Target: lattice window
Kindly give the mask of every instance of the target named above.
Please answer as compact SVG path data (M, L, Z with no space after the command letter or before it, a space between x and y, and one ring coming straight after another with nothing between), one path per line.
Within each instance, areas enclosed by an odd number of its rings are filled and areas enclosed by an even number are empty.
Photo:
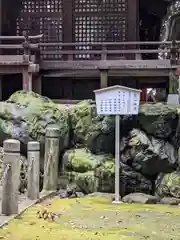
M101 11L108 12L126 12L127 10L127 0L74 0L75 2L75 12L97 12Z
M26 0L23 2L23 6L21 12L21 13L17 20L17 35L22 35L22 31L25 30L31 35L36 35L42 33L43 37L42 41L45 42L62 42L62 23L63 25L62 16L62 0ZM43 49L41 50L48 51L46 50L52 51L56 54L52 54L54 55L44 54L42 57L45 59L57 59L61 58L61 55L55 53L62 48L60 47L47 47Z
M74 30L75 28L74 41L77 42L106 42L123 41L127 41L127 18L128 14L127 0L74 0L75 11L74 18ZM91 46L81 44L83 45L75 48L83 51L83 49L90 50ZM79 55L75 58L91 58L91 56L87 54ZM101 50L97 47L95 47L96 50Z
M127 35L126 16L115 16L111 15L109 16L77 16L75 19L75 42L80 42L84 43L93 42L109 42L124 41L127 39ZM91 48L87 45L85 46L86 45L75 48L80 50L84 49L88 50ZM79 55L75 57L82 58L88 58L91 56L87 55Z
M60 0L26 0L22 2L24 7L21 12L27 13L34 12L61 12L62 10L62 1Z

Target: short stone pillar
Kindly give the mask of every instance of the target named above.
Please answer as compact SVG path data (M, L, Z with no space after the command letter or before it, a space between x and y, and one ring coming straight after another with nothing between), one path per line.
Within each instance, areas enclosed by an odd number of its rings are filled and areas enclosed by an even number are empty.
M19 214L18 213L18 199L19 195L20 171L20 143L18 140L10 139L9 140L5 140L3 145L4 149L4 169L3 182L2 203L2 214L7 215Z
M27 187L28 193L28 198L32 200L35 200L39 198L39 184L40 166L40 146L39 142L33 141L32 142L28 142L28 189Z
M44 170L44 175L43 190L50 191L56 190L57 189L58 177L58 172L59 152L59 138L60 134L59 133L59 129L55 127L50 127L46 129L46 133L45 150Z

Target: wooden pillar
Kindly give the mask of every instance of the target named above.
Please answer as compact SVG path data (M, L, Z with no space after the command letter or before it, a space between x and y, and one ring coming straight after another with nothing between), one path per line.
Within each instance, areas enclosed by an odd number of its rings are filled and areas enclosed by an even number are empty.
M128 14L127 29L128 39L125 41L136 41L140 38L138 36L139 34L139 25L138 21L139 21L138 17L139 7L138 9L138 4L139 0L126 0L128 5ZM127 54L126 58L129 59L136 59L136 54ZM131 49L135 49L136 47L136 45L129 45L128 47L129 51ZM138 58L141 58L141 56L138 56Z
M176 75L174 71L170 71L169 76L169 92L167 100L167 103L172 104L179 104L179 96L178 92L179 86L179 77L177 76Z
M108 87L108 70L100 70L100 88L104 88Z
M32 90L37 93L41 95L42 93L42 76L40 75L36 76L33 78L33 85Z
M137 24L138 20L138 10L139 12L138 5L138 0L126 0L128 4L128 41L136 41L138 38L139 28L139 24Z
M22 78L23 84L23 90L32 91L32 73L28 72L28 68L25 68L22 73L22 76L23 80Z
M73 22L73 0L64 0L62 1L63 11L63 42L66 43L72 43L73 41L73 33L74 29ZM73 55L71 54L69 55L64 55L63 58L65 60L73 60ZM71 46L65 46L64 45L63 50L73 50L73 47Z

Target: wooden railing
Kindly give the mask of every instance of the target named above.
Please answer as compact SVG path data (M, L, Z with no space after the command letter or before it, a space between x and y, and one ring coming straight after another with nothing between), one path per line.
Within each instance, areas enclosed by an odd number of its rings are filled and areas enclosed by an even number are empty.
M0 62L4 62L2 63L9 62L16 62L17 60L17 64L20 61L31 61L32 59L31 60L32 55L38 52L39 46L39 40L41 39L42 35L31 36L27 36L25 33L23 36L0 36ZM38 41L38 43L32 43L32 41Z
M8 58L7 55L14 55L14 59L18 59L17 55L23 55L25 60L29 59L33 54L40 62L40 58L45 61L47 60L52 61L69 61L100 60L142 60L147 59L156 60L161 58L164 59L170 59L172 64L177 64L180 59L180 41L171 41L161 42L157 41L149 42L108 42L74 43L50 42L46 43L40 41L43 35L29 36L24 32L22 36L0 36L0 60Z
M153 59L157 59L161 57L164 59L170 59L174 61L179 59L180 45L180 41L175 41L157 42L103 42L81 43L54 43L56 42L48 43L40 43L41 54L45 60L118 60L125 59L130 60Z

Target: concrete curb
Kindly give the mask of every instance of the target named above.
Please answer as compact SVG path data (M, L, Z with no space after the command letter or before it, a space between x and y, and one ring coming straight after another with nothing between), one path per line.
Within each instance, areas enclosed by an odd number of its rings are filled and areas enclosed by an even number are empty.
M27 199L20 203L19 206L19 213L15 215L7 216L5 216L1 215L0 217L3 217L4 219L4 221L0 224L0 228L3 228L6 224L7 226L8 222L19 217L20 216L28 209L36 204L37 204L50 197L54 197L57 193L57 191L44 191L40 193L40 195L39 199L35 200L31 200Z

